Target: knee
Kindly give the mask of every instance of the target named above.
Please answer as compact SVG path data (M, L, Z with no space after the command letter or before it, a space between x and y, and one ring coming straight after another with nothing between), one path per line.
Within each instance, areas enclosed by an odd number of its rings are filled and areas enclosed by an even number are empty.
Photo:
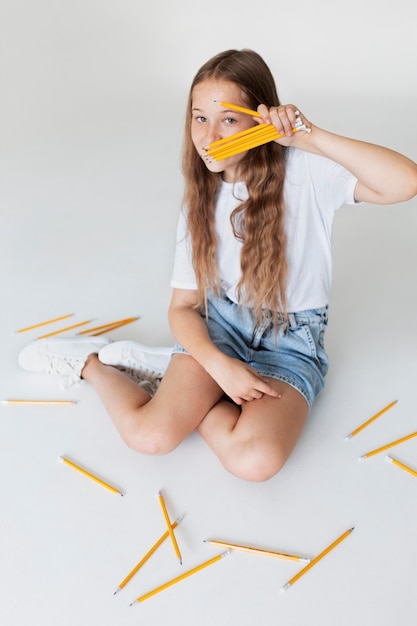
M281 450L273 446L267 450L265 446L253 447L255 446L243 446L237 454L233 454L224 464L227 470L237 477L250 482L264 482L270 479L278 473L286 462L286 458Z
M138 425L122 433L123 440L128 447L134 451L143 454L153 456L160 456L165 455L171 452L178 446L180 442L177 437L166 428L155 426L149 427L146 425Z

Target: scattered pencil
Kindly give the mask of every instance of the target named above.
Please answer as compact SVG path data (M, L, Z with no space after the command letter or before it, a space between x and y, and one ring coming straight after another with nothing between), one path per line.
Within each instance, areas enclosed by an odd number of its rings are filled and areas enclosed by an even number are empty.
M293 577L282 587L281 591L285 591L288 589L300 578L310 569L332 550L340 543L351 534L354 529L354 526L346 531L335 541L331 544L322 552L316 557L307 565L299 572Z
M344 439L349 440L378 418L383 414L394 406L398 401L396 400L390 403L382 409L361 425L349 434L349 435Z
M67 406L76 404L76 401L66 400L41 400L19 399L6 399L0 401L0 404L5 405L50 405Z
M78 333L80 335L88 335L97 336L105 333L120 327L127 324L131 323L139 319L139 316L126 318L105 324L92 328L84 330Z
M417 472L407 465L392 457L388 456L386 456L386 460L416 477L417 477Z
M169 531L167 530L139 562L131 571L119 585L114 594L115 595L126 586L126 585L152 555L157 549L169 536ZM181 523L183 516L182 516L172 523L173 530L177 525Z
M366 454L361 456L359 460L361 461L388 449L417 436L417 432L415 432L408 435L397 440L387 444L379 448L367 453Z
M304 557L293 555L262 549L230 543L225 542L211 539L205 541L215 546L227 548L231 550L234 550L252 553L267 556L291 560L303 563L309 563L310 559Z
M166 507L161 491L158 495L159 500L163 513L169 534L175 551L181 565L182 565L182 559L173 529Z
M120 491L84 469L77 465L71 461L64 457L58 457L59 460L65 464L71 467L77 471L110 491L115 494L122 496L125 495Z
M72 330L79 327L89 323L93 320L87 320L61 329L47 334L41 335L43 336L38 337L38 339L42 339L59 334L65 332L69 330Z
M16 335L18 333L22 333L30 330L38 328L42 326L66 319L72 316L74 314L69 314L62 316L49 320L32 325L15 331Z
M231 554L231 552L227 551L207 561L177 577L147 593L141 596L132 602L129 606L133 606L136 603L140 603L158 593L181 581L199 571L219 561L227 556Z

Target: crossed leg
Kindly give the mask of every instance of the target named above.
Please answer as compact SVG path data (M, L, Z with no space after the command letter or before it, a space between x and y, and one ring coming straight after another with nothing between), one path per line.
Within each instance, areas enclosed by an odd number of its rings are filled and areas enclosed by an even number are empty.
M308 407L302 396L290 386L275 380L268 381L282 393L280 398L265 396L239 406L224 399L223 390L191 356L178 354L173 356L155 396L151 399L147 392L117 369L100 363L96 355L92 355L87 361L82 374L95 388L113 422L126 444L133 449L143 453L157 455L168 453L175 448L196 428L227 470L241 478L254 481L266 480L276 474L288 458L300 435L308 413Z
M153 398L135 382L114 367L102 364L95 355L91 355L84 366L82 377L93 385L122 438L129 447L139 452L156 455L168 453L175 448L194 430L209 411L219 400L223 394L222 390L197 362L187 355L178 354L173 356L157 391Z
M279 399L265 395L261 398L244 403L241 407L222 399L210 411L198 427L198 431L226 469L240 478L252 481L264 481L275 475L288 459L300 436L308 414L308 406L301 394L288 384L268 378L268 383L281 393Z

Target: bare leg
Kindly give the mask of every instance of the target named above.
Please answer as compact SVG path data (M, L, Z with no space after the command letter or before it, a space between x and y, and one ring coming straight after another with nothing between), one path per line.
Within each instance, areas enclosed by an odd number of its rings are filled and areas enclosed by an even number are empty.
M270 384L282 394L280 398L274 398L265 395L260 399L245 403L240 407L222 399L207 415L198 427L199 432L218 457L226 469L237 476L246 480L259 481L267 480L279 471L290 455L301 433L308 414L308 406L301 394L292 387L279 381L269 379Z
M82 373L83 378L93 385L121 436L128 446L138 451L149 454L163 454L172 450L195 429L208 412L218 401L223 394L222 390L196 361L188 355L174 355L155 395L152 399L145 391L127 376L115 368L101 364L96 355L92 355L87 361Z

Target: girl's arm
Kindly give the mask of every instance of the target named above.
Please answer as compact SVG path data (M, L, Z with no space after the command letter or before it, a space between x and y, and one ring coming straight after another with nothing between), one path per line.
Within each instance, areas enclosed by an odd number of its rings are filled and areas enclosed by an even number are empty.
M417 164L399 153L381 146L341 136L319 128L313 125L300 113L301 120L312 129L310 133L302 132L292 133L291 129L295 123L295 115L296 107L292 105L274 107L268 110L266 106L261 105L257 108L265 121L274 124L280 134L286 134L284 138L277 140L283 145L290 145L328 158L340 164L353 174L358 180L355 191L355 200L379 204L389 204L408 200L417 194Z
M278 393L263 379L253 370L245 364L224 354L211 342L204 319L196 308L198 299L196 291L190 290L174 289L169 309L169 320L172 332L176 339L187 351L208 373L231 399L238 404L260 397L265 394L277 397Z

